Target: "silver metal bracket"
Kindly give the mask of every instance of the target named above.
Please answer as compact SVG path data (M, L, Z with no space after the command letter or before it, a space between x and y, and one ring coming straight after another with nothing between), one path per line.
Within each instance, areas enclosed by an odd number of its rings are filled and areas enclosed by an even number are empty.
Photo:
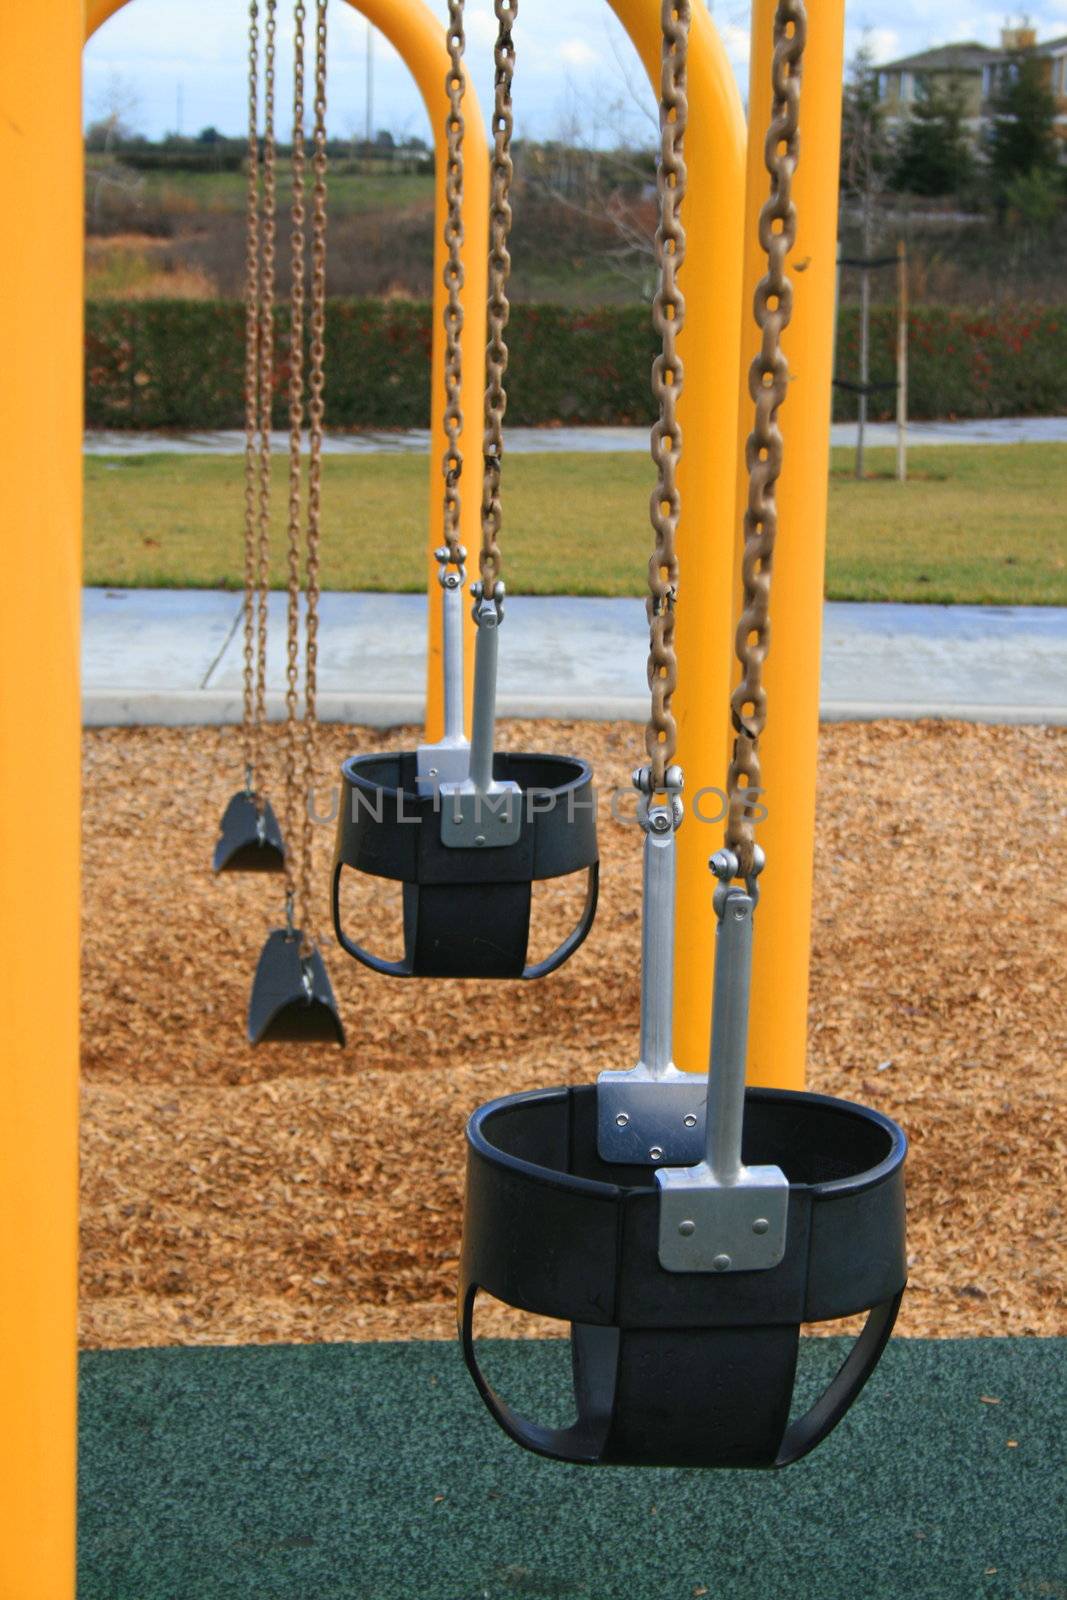
M695 1166L660 1169L655 1175L660 1194L658 1259L665 1270L676 1272L730 1272L772 1269L782 1261L785 1252L789 1183L781 1169L771 1166L742 1168L735 1184L721 1185L705 1161Z
M644 1062L639 1062L632 1070L604 1070L597 1079L598 1149L602 1159L614 1163L647 1165L665 1160L687 1164L699 1162L704 1151L707 1085L705 1076L681 1071L672 1063L655 1076Z
M436 744L420 744L417 749L417 792L421 797L439 793L444 785L460 786L467 780L470 761L470 747L466 739L452 744L447 738Z
M465 568L451 565L448 547L442 547L435 552L438 563L438 577L442 592L442 657L443 667L444 733L441 740L433 744L420 744L417 751L417 791L420 796L437 794L444 784L463 784L470 775L470 745L465 735L464 712L463 587ZM465 557L466 552L460 546L460 553Z
M523 791L516 783L494 783L486 790L478 789L471 779L461 783L441 785L441 843L448 848L497 848L515 844L521 835L523 815Z
M476 648L472 732L468 771L460 781L441 783L441 841L446 848L489 849L514 845L521 835L523 822L523 791L514 781L497 782L493 777L499 627L504 617L504 585L498 582L491 597L486 595L480 581L471 588L475 601L473 613L478 629Z
M693 1165L664 1167L655 1173L659 1194L658 1258L665 1271L702 1273L769 1270L784 1257L790 1187L785 1174L775 1166L746 1167L741 1160L745 1094L754 897L741 889L726 887L716 893L717 928L711 1051L708 1079L703 1158ZM729 862L713 868L722 880Z
M667 773L666 804L653 805L650 768L639 769L632 778L640 796L639 817L645 833L643 882L641 1039L639 1063L630 1070L604 1070L597 1080L598 1150L602 1160L615 1164L696 1163L703 1155L706 1106L706 1078L678 1070L672 1059L672 1039L676 830L682 820L682 773L675 767Z

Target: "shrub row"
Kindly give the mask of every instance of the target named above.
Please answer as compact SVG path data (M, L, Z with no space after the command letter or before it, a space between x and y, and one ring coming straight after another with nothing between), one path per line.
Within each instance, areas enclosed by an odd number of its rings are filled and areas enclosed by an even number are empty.
M164 301L90 304L86 312L86 418L95 428L235 428L243 426L244 313L235 303ZM1061 413L1067 410L1067 308L999 308L987 312L936 306L913 311L910 329L910 411L915 419ZM602 424L647 423L651 410L649 374L656 343L647 308L581 310L523 304L512 311L508 419L517 424L575 423ZM429 418L431 323L429 307L412 303L337 300L328 307L327 425L342 428L426 427ZM896 312L887 306L872 312L871 375L876 380L893 378ZM843 309L838 332L837 373L855 378L859 335L857 311ZM275 422L286 424L285 313L280 311ZM872 401L871 416L888 417L894 412L894 395L881 392ZM836 392L835 417L855 416L855 395Z
M1002 306L989 310L933 306L917 309L909 318L909 412L916 420L1061 414L1067 410L1067 307ZM897 321L895 308L875 308L871 321L871 377L877 380L894 379ZM855 308L843 309L838 330L837 373L851 380L858 376L859 314ZM895 415L896 393L881 393L872 398L871 416L888 418ZM835 396L835 418L848 419L856 415L856 396L839 390Z

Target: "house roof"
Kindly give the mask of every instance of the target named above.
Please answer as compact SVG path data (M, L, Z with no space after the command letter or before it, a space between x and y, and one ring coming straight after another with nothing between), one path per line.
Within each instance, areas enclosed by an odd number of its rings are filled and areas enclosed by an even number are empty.
M995 60L1002 58L1003 52L974 41L969 41L934 48L886 63L878 63L878 71L974 71Z
M974 72L991 63L1007 59L1012 52L986 46L974 40L932 48L915 54L877 65L877 71L946 72ZM1034 48L1034 53L1040 56L1067 53L1067 34L1053 39L1040 42Z

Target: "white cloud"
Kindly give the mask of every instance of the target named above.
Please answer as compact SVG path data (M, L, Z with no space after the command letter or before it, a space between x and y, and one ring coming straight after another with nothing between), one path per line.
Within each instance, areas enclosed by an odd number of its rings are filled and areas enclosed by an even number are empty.
M600 59L597 53L584 38L572 37L561 42L557 47L556 53L559 60L568 66L578 68L588 66L597 65Z
M900 46L900 36L895 30L886 28L872 28L868 35L875 61L888 61L901 53Z
M498 26L491 8L486 5L480 5L465 7L464 28L468 51L484 48L492 49L496 41Z
M735 66L747 66L750 59L751 49L750 31L748 27L743 27L739 24L729 22L720 25L719 30L728 55Z

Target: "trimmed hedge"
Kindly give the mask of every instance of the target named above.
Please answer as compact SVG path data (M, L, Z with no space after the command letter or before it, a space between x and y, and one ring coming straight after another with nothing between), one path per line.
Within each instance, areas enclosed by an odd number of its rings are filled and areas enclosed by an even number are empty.
M89 304L86 319L86 420L89 427L213 429L243 427L244 312L237 303L162 301ZM999 308L989 311L927 306L911 315L910 410L915 419L1062 413L1067 410L1067 308ZM647 307L577 310L521 304L512 313L508 419L519 425L648 423L651 413L649 375L656 344ZM337 301L328 306L327 425L337 428L411 428L429 424L431 314L428 306L403 302ZM872 313L871 368L874 379L892 378L896 333L894 308L879 307ZM858 311L847 306L838 326L837 372L848 379L857 373ZM286 363L281 355L276 370L275 426L286 426ZM855 396L838 391L834 415L843 419L855 415ZM873 398L871 416L891 416L896 400L890 393ZM287 317L278 311L279 351L283 352Z
M1067 307L1004 306L989 310L937 306L916 309L909 318L909 414L917 420L1059 414L1067 411ZM894 379L897 326L896 308L880 307L871 310L871 377L877 380ZM858 375L859 317L856 308L845 308L838 324L837 374L851 380ZM895 416L895 393L874 395L869 413L877 419ZM835 393L834 418L849 419L856 415L856 396L840 391Z

